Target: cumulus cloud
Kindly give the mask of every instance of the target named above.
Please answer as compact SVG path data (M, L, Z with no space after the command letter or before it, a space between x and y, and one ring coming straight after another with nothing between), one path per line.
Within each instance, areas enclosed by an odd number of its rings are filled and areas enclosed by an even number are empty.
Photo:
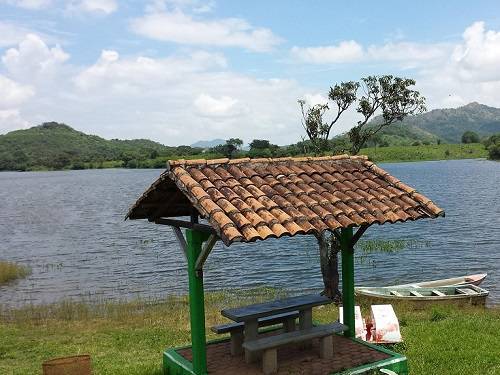
M237 105L239 104L238 100L233 98L229 96L222 96L218 98L213 97L207 94L200 94L194 101L194 106L197 111L201 116L212 117L232 117L240 115L242 112L242 107Z
M457 46L454 51L452 57L453 62L458 70L460 77L465 80L495 81L500 80L500 31L486 30L484 22L475 22L464 31L463 36L463 43Z
M0 48L5 47L9 47L17 44L25 38L27 34L33 34L34 31L22 25L11 22L4 21L0 21ZM53 40L49 37L45 35L39 36L45 40Z
M115 12L118 8L118 4L116 0L80 0L78 1L73 1L68 4L67 9L71 12L81 12L107 15Z
M10 131L21 129L29 127L29 122L23 119L18 109L11 109L7 110L0 110L0 134L6 133Z
M291 54L294 59L301 62L317 64L336 64L358 62L364 61L371 62L385 62L389 61L406 63L408 67L423 62L427 63L448 57L451 50L450 44L424 44L412 42L389 42L379 45L374 44L366 47L353 40L348 41L343 41L335 45L311 47L292 47Z
M161 59L155 59L148 57L141 56L134 58L121 59L118 51L108 50L104 50L95 64L84 70L75 77L74 81L77 87L84 90L87 90L101 86L109 86L116 90L141 90L145 87L160 87L173 82L183 79L186 74L203 71L215 67L226 67L226 59L221 55L201 51L191 54L189 59L176 57L172 57Z
M451 49L451 45L443 43L430 44L426 44L411 42L390 42L382 45L372 45L368 47L366 55L369 59L377 61L390 61L413 62L424 62L428 63L432 61L442 60L448 57Z
M190 45L233 47L240 47L250 50L260 52L268 51L281 42L280 38L273 34L270 29L254 27L245 20L238 18L232 18L209 20L196 19L179 9L172 11L156 12L147 14L142 17L132 20L131 25L131 29L138 34L152 39Z
M49 48L45 42L36 34L28 34L23 41L20 42L18 47L8 49L2 57L3 62L10 75L21 81L31 81L40 78L45 79L56 73L58 66L65 62L69 58L69 54L63 51L59 45Z
M350 62L359 61L363 56L363 47L355 41L351 40L349 41L343 41L336 45L313 47L307 47L303 48L294 46L291 50L292 56L300 61L317 64L345 63Z
M19 106L22 103L34 95L34 90L32 86L22 85L0 74L0 109L7 109Z

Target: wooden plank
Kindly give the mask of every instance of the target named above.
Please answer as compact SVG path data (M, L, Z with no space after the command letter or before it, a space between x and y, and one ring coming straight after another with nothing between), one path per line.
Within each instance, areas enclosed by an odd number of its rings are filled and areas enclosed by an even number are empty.
M192 229L203 232L211 234L216 234L215 230L210 226L205 224L194 223L186 221L174 219L164 218L159 218L153 221L157 224L164 225L168 225L174 227Z
M315 294L304 295L278 300L241 307L221 310L221 314L230 319L237 322L242 322L247 320L291 311L300 310L310 307L325 305L333 302L327 297Z
M392 291L391 289L390 294L392 295L400 297L403 297L403 295L397 291Z
M172 227L174 234L187 260L187 244L182 232L179 227Z
M416 291L412 290L410 291L410 295L418 297L422 297L424 296L420 293Z
M477 293L477 292L469 288L456 288L456 291L462 294L471 295L476 295Z
M209 238L205 243L196 261L195 266L195 270L199 272L202 268L207 258L214 246L218 239L217 235L211 234Z
M438 296L445 297L443 296L447 296L445 294L437 290L432 290L432 293Z
M291 312L274 315L258 319L258 323L259 327L264 327L272 325L279 324L285 322L290 319L294 321L299 315L299 311L293 311ZM222 334L227 333L233 331L243 330L244 326L244 322L237 322L235 323L230 323L211 327L212 332L218 334Z
M281 346L298 343L316 338L327 336L347 330L347 326L337 322L331 324L318 326L313 327L307 330L301 330L279 334L277 335L263 337L261 338L243 343L243 347L247 350L253 352L280 347Z
M359 229L356 232L351 239L351 247L355 247L354 246L358 241L364 233L370 226L371 225L367 224L365 225L361 225Z

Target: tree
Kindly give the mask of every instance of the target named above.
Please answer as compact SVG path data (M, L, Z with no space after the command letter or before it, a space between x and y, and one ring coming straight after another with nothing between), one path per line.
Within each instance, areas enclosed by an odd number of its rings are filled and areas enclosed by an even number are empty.
M298 100L302 114L302 124L317 154L328 149L328 141L332 127L335 125L343 113L349 108L352 103L356 101L356 94L359 87L359 83L350 81L337 84L333 87L331 87L328 96L329 100L332 102L336 112L334 118L327 122L324 117L326 112L330 109L330 104L317 104L307 109L305 100Z
M317 154L328 149L328 141L331 130L344 112L348 110L350 106L357 102L356 112L361 115L361 120L352 128L347 133L350 143L350 154L357 154L369 139L373 137L384 128L397 121L402 121L405 117L425 111L425 99L418 91L411 89L415 84L414 79L409 79L387 75L383 76L370 76L363 78L358 82L343 82L330 88L328 98L335 110L331 120L326 120L331 104L318 104L308 108L304 100L299 100L302 116L302 124ZM323 294L336 301L340 301L341 295L339 290L338 255L341 249L340 244L336 236L324 232L317 237L320 251L320 261L324 287ZM362 96L357 95L361 88Z
M479 135L475 132L471 131L467 131L463 133L461 140L461 142L465 144L474 143L479 143L480 141Z
M271 145L269 140L264 140L254 139L250 144L250 150L254 150L269 149Z
M231 138L227 140L226 139L226 143L222 145L218 145L211 149L212 152L223 154L224 156L228 158L232 158L234 155L239 149L243 144L242 140L238 138Z

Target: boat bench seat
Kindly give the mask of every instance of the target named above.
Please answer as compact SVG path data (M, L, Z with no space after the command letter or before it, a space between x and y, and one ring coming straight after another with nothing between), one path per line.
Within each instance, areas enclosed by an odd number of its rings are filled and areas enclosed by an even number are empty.
M469 288L456 288L456 291L461 294L471 295L475 295L476 293L475 291Z
M278 369L277 356L277 348L284 346L302 342L317 338L320 338L320 357L327 359L333 357L333 334L342 332L348 329L347 326L338 322L332 324L316 326L303 330L299 330L265 337L243 343L243 348L248 351L253 352L263 352L262 357L262 366L264 375L276 373Z
M393 290L392 291L391 289L390 294L398 297L402 297L403 295L397 291Z
M432 293L437 296L442 296L440 297L446 296L445 294L437 290L432 290Z
M422 297L424 296L420 293L416 291L412 290L410 291L410 295L418 297Z
M211 331L217 334L221 334L230 333L231 347L231 354L234 356L238 355L242 353L242 345L244 337L243 333L244 329L244 322L235 322L231 323L213 326L211 327ZM283 324L285 331L293 331L295 328L295 321L299 316L299 311L293 311L291 312L283 313L257 319L259 327L263 327L280 324Z

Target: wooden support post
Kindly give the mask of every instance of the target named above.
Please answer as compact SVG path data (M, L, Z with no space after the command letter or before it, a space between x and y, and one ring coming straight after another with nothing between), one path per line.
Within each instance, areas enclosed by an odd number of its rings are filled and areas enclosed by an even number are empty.
M202 249L195 263L195 268L197 272L201 271L204 264L207 258L214 246L218 239L218 237L214 234L210 235L210 236L205 244Z
M188 270L189 284L189 295L190 317L191 330L192 350L192 356L193 372L198 375L207 375L206 344L205 319L204 299L203 278L203 273L197 273L195 269L195 263L201 251L203 241L207 241L208 235L198 231L190 229L186 230Z
M352 242L353 232L352 228L343 228L341 232L341 238L342 268L342 294L343 316L343 323L349 327L344 333L345 337L355 338L355 315L354 292L354 250L352 246Z
M178 227L171 227L178 242L182 250L184 255L186 258L187 260L187 244L185 239L180 228Z

